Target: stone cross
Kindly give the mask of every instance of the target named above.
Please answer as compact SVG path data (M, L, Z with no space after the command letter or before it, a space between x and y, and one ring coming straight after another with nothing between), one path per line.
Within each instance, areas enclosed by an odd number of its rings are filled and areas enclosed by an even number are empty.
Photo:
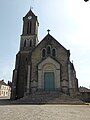
M49 35L50 30L48 29L47 31Z

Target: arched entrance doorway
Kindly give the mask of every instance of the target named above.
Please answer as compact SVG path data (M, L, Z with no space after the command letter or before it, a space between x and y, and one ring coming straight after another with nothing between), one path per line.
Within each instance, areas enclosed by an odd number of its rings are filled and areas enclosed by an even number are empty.
M45 91L49 91L60 90L60 82L61 84L60 79L60 64L56 61L53 59L49 57L47 58L40 63L38 65L38 90L43 91L44 90Z
M55 81L54 72L45 72L44 75L44 90L47 91L54 91L55 89Z

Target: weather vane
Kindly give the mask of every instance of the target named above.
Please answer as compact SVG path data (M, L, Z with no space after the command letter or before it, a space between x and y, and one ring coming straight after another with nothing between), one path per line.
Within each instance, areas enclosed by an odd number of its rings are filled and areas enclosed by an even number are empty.
M32 8L34 7L30 6L30 10L34 9Z
M34 0L30 0L29 2L31 3L29 4L33 4ZM34 9L32 8L34 7L30 5L30 10ZM33 1L33 2L32 3L32 1Z

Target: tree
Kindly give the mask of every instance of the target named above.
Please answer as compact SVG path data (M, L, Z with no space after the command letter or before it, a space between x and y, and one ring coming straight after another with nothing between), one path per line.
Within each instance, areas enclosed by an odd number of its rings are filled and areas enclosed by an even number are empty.
M84 0L86 2L90 0Z

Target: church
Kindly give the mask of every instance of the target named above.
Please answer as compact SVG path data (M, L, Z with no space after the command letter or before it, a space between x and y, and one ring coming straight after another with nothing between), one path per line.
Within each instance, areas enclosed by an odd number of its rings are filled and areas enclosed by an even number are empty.
M37 92L45 92L47 93L56 91L57 92L66 94L70 96L76 96L78 91L78 80L76 77L76 72L73 64L70 60L70 50L68 50L62 45L50 34L49 30L47 30L48 32L46 36L39 42L38 37L38 31L39 23L37 17L31 9L30 9L28 13L23 17L23 28L20 43L20 47L19 51L16 55L15 69L13 70L12 87L11 99L13 99L13 100L22 98L31 94L35 94Z

